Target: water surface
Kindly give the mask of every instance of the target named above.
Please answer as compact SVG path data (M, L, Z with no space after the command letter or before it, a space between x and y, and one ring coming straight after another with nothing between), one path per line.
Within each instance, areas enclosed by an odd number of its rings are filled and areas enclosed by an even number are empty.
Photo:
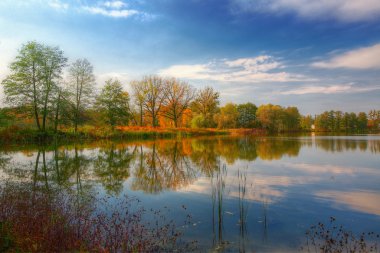
M85 144L73 144L61 146L2 147L0 153L0 179L2 183L13 182L21 184L29 182L46 189L71 188L79 192L101 196L109 196L111 200L125 194L139 198L145 208L163 208L167 206L172 210L170 218L180 221L187 212L191 213L193 222L185 228L185 240L197 240L200 251L218 250L227 252L244 251L272 251L291 252L299 249L305 242L305 232L312 224L328 221L331 216L335 217L338 223L357 233L369 231L380 232L380 135L363 135L359 136L319 136L250 138L246 137L218 137L120 142L100 142Z

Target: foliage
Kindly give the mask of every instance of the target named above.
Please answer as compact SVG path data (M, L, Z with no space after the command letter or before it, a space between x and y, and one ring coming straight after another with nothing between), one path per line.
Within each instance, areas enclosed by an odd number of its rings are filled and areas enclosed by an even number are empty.
M176 79L173 78L165 80L164 91L165 96L163 108L163 116L173 121L175 127L178 127L179 120L180 120L185 112L189 107L194 97L195 93L194 89L186 82L182 82Z
M91 97L93 94L95 79L93 72L93 67L90 62L86 59L78 59L69 67L69 72L70 84L69 82L70 99L73 104L73 110L74 114L73 119L75 130L77 132L78 125L81 121L81 112L89 105Z
M370 110L370 112L368 114L368 126L370 129L377 130L380 128L380 110Z
M355 113L344 113L344 114L340 111L326 111L321 114L316 116L315 122L316 130L319 131L325 131L338 132L342 131L351 132L356 132L354 131L362 132L367 129L368 121L367 116L364 112L360 112L357 116Z
M217 123L217 127L222 129L235 128L237 127L237 123L239 115L239 113L236 105L232 103L228 103L223 107L220 108L220 112L219 113L215 115L215 120Z
M144 105L146 101L147 97L147 94L148 90L146 86L148 84L142 80L143 81L132 81L131 83L131 87L133 91L132 96L133 94L134 102L138 108L139 119L138 120L140 126L143 126L144 124L143 120L144 112Z
M121 83L117 80L108 79L105 85L101 92L97 97L95 106L103 115L107 124L108 124L113 128L118 124L124 125L128 124L130 118L129 107L129 94L123 90Z
M266 104L268 105L261 105L256 112L257 118L262 126L267 129L271 132L279 132L297 130L300 128L300 120L301 116L298 111L297 107L290 107L284 108L278 105Z
M144 109L151 120L151 126L155 127L158 126L158 117L163 105L165 99L164 88L164 81L161 77L157 76L148 76L143 79L142 83L145 84L140 88L145 89L144 94L146 94L146 98L143 104Z
M308 131L312 130L312 125L314 124L314 120L312 116L311 115L307 115L305 116L301 116L300 121L300 126L302 130L306 130Z
M247 103L243 104L239 104L237 107L238 115L237 123L237 127L242 128L253 128L258 126L258 123L256 119L256 115L257 107L252 103Z
M68 138L75 137L113 138L117 136L124 137L132 133L113 133L113 129L121 125L148 127L163 127L167 128L190 127L197 128L196 133L201 128L219 128L223 129L240 128L242 131L230 131L235 134L242 133L262 133L268 131L274 133L296 131L324 131L337 132L341 131L354 132L376 131L380 129L380 110L372 110L367 114L363 112L357 114L339 111L327 111L313 117L311 115L301 116L297 107L285 107L270 104L262 105L258 108L253 103L237 104L229 104L219 107L221 95L210 86L197 91L187 82L172 78L165 78L155 75L145 76L140 80L129 83L132 89L131 98L127 92L123 91L119 81L108 80L102 90L97 96L94 91L95 83L92 64L86 59L78 59L68 67L68 79L63 81L62 74L67 61L62 50L58 48L31 41L21 47L15 59L10 65L10 73L2 82L7 103L11 106L4 113L3 109L0 113L0 126L8 128L3 133L2 139L12 139L11 133L15 133L14 140L25 139L41 140L45 135L48 139L52 130L57 136L66 134ZM147 131L143 136L157 136L157 131ZM87 131L79 133L79 129L86 130L90 124L95 133ZM34 121L39 133L34 133L31 127ZM25 136L18 135L24 130ZM178 135L184 132L178 129ZM96 104L92 103L96 97ZM81 123L87 125L80 127ZM128 103L132 100L132 106Z
M6 77L2 82L7 101L10 105L25 106L34 117L38 130L45 131L47 118L55 102L55 97L64 66L66 65L67 59L63 56L63 52L57 47L52 47L34 42L28 42L21 47L15 60L11 63L10 68L11 74Z
M196 115L198 114L202 115L203 119L203 122L202 127L214 127L217 125L216 124L214 120L214 116L218 111L218 106L220 102L219 100L219 96L220 96L219 92L215 92L212 87L207 87L202 90L198 91L198 92L191 106L191 107L193 111Z
M7 112L7 110L3 109L0 108L0 128L3 127L4 127L8 126L10 122L12 119L12 118Z

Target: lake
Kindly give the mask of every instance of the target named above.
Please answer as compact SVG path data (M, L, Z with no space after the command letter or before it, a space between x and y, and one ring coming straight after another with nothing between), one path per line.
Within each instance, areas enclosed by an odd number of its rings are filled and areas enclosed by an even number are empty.
M126 195L136 197L144 208L170 209L170 218L180 225L187 213L191 214L191 223L182 226L184 233L181 240L197 240L197 251L248 252L295 252L307 243L305 233L311 226L322 222L327 224L333 216L336 223L355 233L368 232L380 232L380 135L334 136L310 136L287 137L201 137L197 138L112 142L103 141L92 143L69 144L58 146L3 146L0 151L0 179L3 185L10 182L20 185L30 183L46 190L70 188L80 192L108 198L111 202Z

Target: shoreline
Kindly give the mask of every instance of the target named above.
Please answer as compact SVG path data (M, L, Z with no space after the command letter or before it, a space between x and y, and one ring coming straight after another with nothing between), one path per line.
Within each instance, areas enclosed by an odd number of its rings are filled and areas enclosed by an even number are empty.
M71 128L65 129L61 129L57 132L50 130L43 132L34 129L11 127L0 130L0 143L5 144L25 144L61 142L84 141L111 140L135 140L156 139L183 138L203 136L250 136L254 137L269 136L296 135L301 134L330 135L336 135L379 134L379 131L359 132L337 132L315 131L306 131L302 130L278 133L270 133L266 130L257 128L249 129L227 129L205 128L188 128L134 127L117 127L113 130L105 127L83 126L76 134Z

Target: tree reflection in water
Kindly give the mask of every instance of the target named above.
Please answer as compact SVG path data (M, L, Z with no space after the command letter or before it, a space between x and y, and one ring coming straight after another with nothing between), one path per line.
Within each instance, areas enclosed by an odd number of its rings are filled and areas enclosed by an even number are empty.
M124 181L129 178L130 174L131 161L133 160L137 147L133 148L131 152L129 148L123 148L115 149L115 144L111 143L108 147L100 149L97 157L94 163L94 170L95 174L104 187L108 193L115 194L119 194L122 190Z
M195 168L192 164L188 156L186 155L183 142L177 141L166 141L162 142L154 142L147 148L140 147L140 149L135 170L134 180L132 184L132 190L142 190L145 192L155 194L168 189L175 190L192 183L196 179L197 175Z
M25 148L22 152L4 146L0 154L0 168L2 175L6 180L20 185L30 183L34 191L45 191L53 196L55 192L66 191L76 198L75 206L79 207L86 204L86 196L93 196L98 192L114 197L126 191L141 191L147 194L158 194L164 191L179 191L193 190L198 193L204 191L211 195L212 221L212 235L213 249L228 249L232 246L244 253L251 245L247 221L250 212L249 207L253 202L262 203L263 210L260 219L264 242L268 236L268 210L272 201L272 196L281 197L281 190L272 186L288 186L292 175L278 176L266 172L256 175L256 169L237 169L236 165L243 161L268 160L278 160L285 156L290 157L298 156L303 145L309 148L315 146L327 152L342 152L349 150L365 151L375 153L379 152L380 141L376 140L363 141L359 140L355 141L315 137L315 139L262 137L258 138L242 137L216 137L212 138L194 138L123 142L100 142L93 144L74 144L63 146L54 145ZM231 242L229 231L223 229L233 218L238 229ZM234 199L238 215L227 215L230 199ZM247 189L257 179L254 193ZM296 168L296 164L288 163L288 167ZM300 172L306 175L308 166ZM268 184L268 178L273 180ZM84 215L77 212L78 216Z

